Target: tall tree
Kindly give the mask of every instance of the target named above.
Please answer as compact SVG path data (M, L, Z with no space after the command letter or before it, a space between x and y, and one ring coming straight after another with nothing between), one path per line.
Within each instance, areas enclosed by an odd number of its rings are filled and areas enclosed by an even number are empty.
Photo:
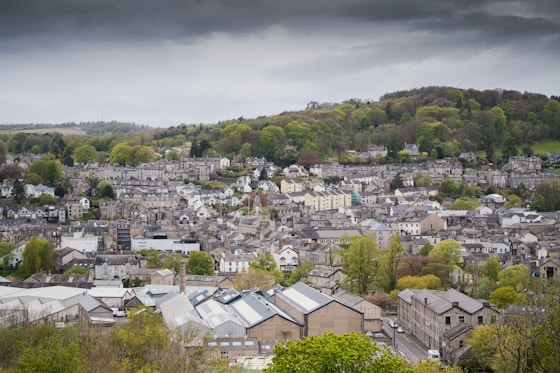
M35 236L34 235L26 245L22 254L23 260L22 264L25 275L28 276L41 271L51 271L54 267L54 252L50 244L47 240L40 239Z
M344 281L349 285L351 291L361 295L366 294L372 291L375 280L380 254L378 246L374 236L370 234L360 236L354 236L350 237L350 242L349 247L341 252L344 260L344 271L347 275Z
M379 277L378 281L386 292L389 292L396 288L397 276L397 271L403 260L405 251L404 247L401 243L401 235L396 235L392 237L386 250L382 252L380 262L379 273Z
M447 239L439 242L436 245L430 252L428 255L430 257L441 257L448 266L453 267L458 266L461 256L461 244L457 241L453 239Z
M530 279L530 273L528 267L523 264L517 264L503 269L499 271L498 278L498 287L511 287L519 291L525 290L529 287Z

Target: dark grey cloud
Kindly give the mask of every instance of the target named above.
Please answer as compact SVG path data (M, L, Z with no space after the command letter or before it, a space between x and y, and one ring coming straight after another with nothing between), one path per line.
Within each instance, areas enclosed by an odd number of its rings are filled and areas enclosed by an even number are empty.
M299 29L338 27L346 22L381 23L401 23L405 28L449 32L465 30L475 30L489 34L515 35L543 35L559 32L560 2L553 0L529 0L508 2L473 0L429 0L421 1L399 0L352 0L343 2L334 0L299 1L295 0L234 1L230 0L201 0L197 1L181 0L83 0L3 0L0 4L0 38L79 38L116 40L194 38L217 32L230 33L249 33L276 25L287 25Z
M452 85L464 88L489 89L498 87L558 95L556 82L560 81L557 64L560 47L560 2L556 0L493 1L489 0L257 0L1 0L0 8L0 123L42 121L60 122L98 119L102 111L106 118L162 125L218 121L242 116L249 117L303 108L310 100L334 102L353 97L377 99L382 93L426 85Z

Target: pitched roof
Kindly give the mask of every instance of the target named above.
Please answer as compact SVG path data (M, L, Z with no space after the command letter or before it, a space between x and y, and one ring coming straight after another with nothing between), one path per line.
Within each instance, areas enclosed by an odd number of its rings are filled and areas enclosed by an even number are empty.
M457 303L457 307L458 307L468 313L473 314L485 306L481 301L470 297L454 289L450 289L445 292L423 289L411 296L411 298L425 305L429 309L438 314L442 314L454 307L453 303Z
M267 320L272 317L277 315L296 324L301 325L299 323L266 299L266 298L255 291L251 291L249 292L245 292L241 297L230 303L230 307L237 316L243 322L245 326L249 328L259 324Z

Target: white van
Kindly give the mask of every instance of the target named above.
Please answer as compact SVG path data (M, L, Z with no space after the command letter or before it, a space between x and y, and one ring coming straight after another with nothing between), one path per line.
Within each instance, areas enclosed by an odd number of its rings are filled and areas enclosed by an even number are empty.
M430 360L434 360L439 361L440 357L439 355L439 351L437 350L430 350L432 349L428 350L428 359Z

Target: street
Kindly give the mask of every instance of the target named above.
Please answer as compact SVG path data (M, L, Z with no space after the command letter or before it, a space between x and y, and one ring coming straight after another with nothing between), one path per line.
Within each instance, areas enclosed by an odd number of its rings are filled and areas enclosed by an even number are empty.
M391 320L396 323L396 319L389 317L383 317L382 327L384 332L390 337L395 339L391 347L408 361L413 364L418 364L423 359L427 358L427 349L421 345L412 337L407 334L405 329L405 333L397 333L397 328L390 328L389 321Z

